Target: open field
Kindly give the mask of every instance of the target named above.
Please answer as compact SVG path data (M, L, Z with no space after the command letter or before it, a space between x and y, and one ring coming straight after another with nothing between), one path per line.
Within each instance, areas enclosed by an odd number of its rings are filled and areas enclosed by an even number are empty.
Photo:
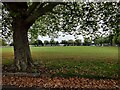
M31 47L32 54L33 60L37 63L41 63L39 64L48 69L50 71L48 72L43 73L52 77L57 76L65 77L72 76L70 77L76 76L81 77L98 78L114 78L114 79L118 78L119 73L119 69L120 65L118 63L118 47L95 47L83 46L79 46L71 47L73 46L67 47L59 47L55 46L57 47ZM4 47L2 50L2 63L5 64L9 65L10 64L13 62L13 48L9 47Z

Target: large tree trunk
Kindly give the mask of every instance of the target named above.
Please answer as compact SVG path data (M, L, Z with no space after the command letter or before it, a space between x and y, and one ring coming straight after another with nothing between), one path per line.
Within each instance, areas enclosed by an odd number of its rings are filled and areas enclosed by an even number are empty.
M18 69L24 71L26 71L27 67L31 67L32 65L32 59L29 45L27 31L28 33L28 28L27 27L25 22L24 24L24 20L20 19L18 19L14 21L13 24L13 35L14 49L14 63L17 68Z

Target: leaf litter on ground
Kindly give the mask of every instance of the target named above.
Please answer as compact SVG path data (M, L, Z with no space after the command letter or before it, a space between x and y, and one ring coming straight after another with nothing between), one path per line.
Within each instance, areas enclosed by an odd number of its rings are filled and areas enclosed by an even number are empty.
M46 77L35 77L19 76L9 76L3 75L2 78L2 85L10 85L18 87L33 87L48 88L90 88L105 89L109 89L120 90L120 88L119 84L120 80L104 79L98 79L100 80L86 78L70 77L66 78L60 77L52 77L54 78Z

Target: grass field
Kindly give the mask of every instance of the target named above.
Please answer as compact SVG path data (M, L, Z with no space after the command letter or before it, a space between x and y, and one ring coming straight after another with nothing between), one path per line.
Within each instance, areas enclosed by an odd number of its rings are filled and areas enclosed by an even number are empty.
M96 78L118 78L119 74L119 69L120 65L118 63L118 47L99 47L79 46L71 47L73 46L67 47L60 47L55 46L57 47L31 47L32 55L34 61L37 62L38 62L49 70L49 74L52 76L70 77L71 76L85 77ZM9 47L4 47L6 48L2 48L2 63L7 65L12 64L13 60L13 48Z

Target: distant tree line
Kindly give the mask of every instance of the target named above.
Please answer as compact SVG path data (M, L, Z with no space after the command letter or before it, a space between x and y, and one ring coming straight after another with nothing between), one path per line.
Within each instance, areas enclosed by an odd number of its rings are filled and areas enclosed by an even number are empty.
M115 36L111 34L112 35L110 35L106 37L97 37L92 40L89 38L84 38L84 42L83 43L80 39L72 40L73 39L67 40L63 40L60 42L56 41L53 39L52 39L49 41L45 40L43 43L41 40L38 40L30 42L30 45L39 46L94 46L92 45L97 46L117 46L115 45L120 46L120 36L118 37Z
M115 45L120 46L120 36L118 37L115 36L111 34L112 35L110 35L106 37L96 37L92 40L89 38L84 38L84 42L83 42L79 39L73 40L71 39L67 40L63 40L60 42L56 41L53 39L49 40L51 41L46 40L43 42L40 40L31 40L29 43L29 45L38 46L117 46ZM4 39L3 41L1 38L0 42L2 46L6 46L7 44ZM12 46L14 45L14 44L13 42L8 45Z
M93 40L95 45L98 46L107 46L105 45L110 46L117 46L115 45L120 46L120 34L118 37L114 35L110 34L112 35L110 35L106 37L98 37L97 39L97 37Z
M82 43L80 39L75 40L75 41L71 39L69 40L63 40L60 42L56 41L53 39L49 40L51 41L46 40L43 42L40 40L31 41L29 44L31 45L38 46L80 46Z

